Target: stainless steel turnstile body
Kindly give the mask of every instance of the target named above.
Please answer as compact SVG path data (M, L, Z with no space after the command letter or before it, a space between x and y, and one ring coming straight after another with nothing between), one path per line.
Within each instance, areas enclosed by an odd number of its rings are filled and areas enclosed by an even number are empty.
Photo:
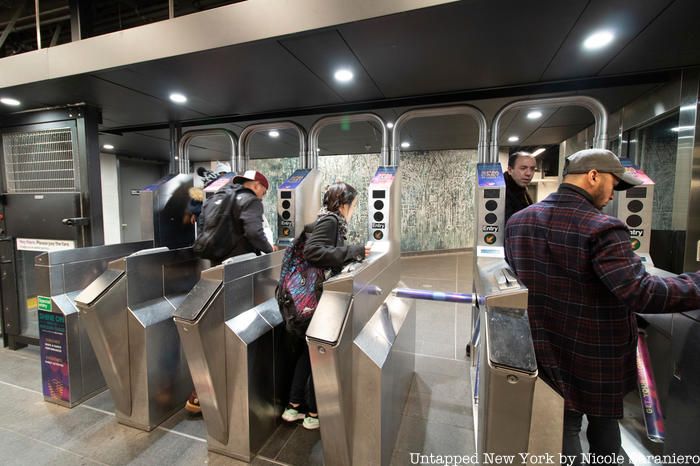
M379 167L369 187L370 220L369 233L376 242L369 257L362 264L352 264L343 273L324 282L324 292L307 331L307 337L317 402L325 464L342 465L389 464L398 434L403 410L411 385L415 368L415 301L389 295L400 282L400 177L396 167Z
M478 327L472 330L478 334L478 341L473 340L471 377L474 390L473 402L477 453L481 459L485 454L504 455L516 455L527 452L533 455L550 454L556 457L561 453L564 403L563 398L538 376L537 366L527 313L527 289L517 279L503 259L480 257L477 261L477 272L475 276L475 289L478 299L474 312L478 314Z
M286 359L289 353L282 348L285 329L275 296L275 292L284 251L258 256L248 254L235 257L221 265L204 271L200 280L177 310L174 319L185 352L207 428L209 450L249 462L278 426L289 389L294 364Z
M120 423L148 431L154 428L183 406L192 389L192 384L172 316L176 308L199 279L200 274L206 263L195 256L191 248L171 250L161 248L141 252L110 263L109 268L76 298L81 317L114 400L116 417Z
M126 256L136 251L153 246L151 241L139 242L54 251L41 254L35 260L35 269L39 307L39 328L42 371L42 387L45 400L68 407L72 407L106 388L104 379L75 304L75 297L107 268L109 261Z

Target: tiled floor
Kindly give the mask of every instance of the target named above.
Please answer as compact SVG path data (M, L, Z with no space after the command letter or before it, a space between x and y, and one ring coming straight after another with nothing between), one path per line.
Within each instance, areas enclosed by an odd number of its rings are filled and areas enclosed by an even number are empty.
M70 410L44 401L41 392L41 379L38 348L30 347L18 351L0 350L0 465L117 465L126 464L149 465L241 465L245 463L207 451L205 426L201 418L192 418L182 410L150 434L116 423L111 395L107 391ZM452 455L471 454L475 452L468 371L465 349L470 333L471 306L417 301L416 372L395 447L392 465L412 464L410 453ZM434 256L414 256L401 259L402 280L405 286L443 291L472 292L472 259L469 253ZM253 461L254 465L308 465L323 464L319 431L306 431L298 425L282 425ZM632 416L623 423L631 438L639 438L639 420Z

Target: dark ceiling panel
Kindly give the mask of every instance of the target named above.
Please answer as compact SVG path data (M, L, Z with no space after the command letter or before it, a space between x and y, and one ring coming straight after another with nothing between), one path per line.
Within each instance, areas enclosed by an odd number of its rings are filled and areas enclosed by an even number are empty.
M696 0L676 0L672 5L615 58L603 69L601 74L615 74L696 65L700 64L700 28L698 28L698 18L700 18L700 3Z
M609 61L635 38L671 0L650 0L630 2L629 0L607 0L590 2L552 61L540 78L544 81L595 76L605 65ZM582 46L583 42L591 33L603 29L612 31L616 39L606 48L595 51L584 50ZM636 63L634 67L639 67L642 63Z
M586 3L582 0L547 0L538 2L537 8L521 0L504 0L485 2L459 2L428 9L343 25L339 30L386 97L393 97L443 92L452 90L492 87L537 81Z
M274 109L294 108L339 103L342 99L274 40L240 46L223 48L134 65L128 68L95 73L101 78L149 96L155 96L165 104L171 105L168 99L169 92L176 90L186 94L189 100L184 106L205 115L223 115L257 113Z
M337 154L370 153L379 153L381 149L381 131L374 125L367 122L353 122L345 124L334 124L323 127L319 134L318 146L320 149L320 155Z
M499 145L504 144L508 144L507 139L512 136L519 137L519 144L524 144L524 142L529 136L546 122L548 118L556 112L556 108L547 108L539 106L534 106L521 109L508 110L503 116L501 121L499 134L498 135ZM543 114L539 119L528 119L527 114L532 110L538 110ZM506 118L513 114L508 125Z
M519 144L531 146L536 145L549 145L558 144L579 132L589 125L569 125L571 126L549 127L541 127L528 136L525 140L521 140Z
M330 88L334 90L345 101L357 101L377 99L384 97L336 29L310 33L283 40L279 43L284 47L306 66ZM339 83L334 78L335 71L341 68L352 70L354 76L353 81L346 83Z
M169 159L169 143L167 131L153 132L145 133L131 133L121 136L109 134L99 134L99 140L100 146L107 144L112 144L115 149L102 151L114 154L149 160L157 160L167 162Z
M407 151L420 150L440 150L455 149L476 148L478 144L479 132L477 122L471 117L459 115L452 116L430 117L410 119L401 130L400 142L408 142L411 147L403 149Z
M542 127L554 127L572 125L590 125L594 123L594 119L592 114L588 109L577 106L568 106L564 107L559 107L542 125Z

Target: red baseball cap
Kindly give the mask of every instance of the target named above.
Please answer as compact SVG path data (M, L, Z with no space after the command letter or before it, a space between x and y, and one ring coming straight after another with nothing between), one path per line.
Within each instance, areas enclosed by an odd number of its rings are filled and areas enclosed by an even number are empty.
M246 170L242 175L238 175L233 178L232 182L235 184L241 184L245 181L256 181L260 183L267 189L269 189L269 183L266 177L261 173L257 171L253 170Z

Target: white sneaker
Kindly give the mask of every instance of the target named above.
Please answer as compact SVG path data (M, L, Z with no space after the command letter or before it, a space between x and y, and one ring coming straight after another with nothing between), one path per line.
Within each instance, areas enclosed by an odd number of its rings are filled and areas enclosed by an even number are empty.
M287 422L294 422L300 419L305 419L305 414L298 411L299 407L295 407L288 405L282 415L282 419Z
M306 416L304 419L302 426L306 429L311 430L319 429L320 427L320 423L318 417Z

